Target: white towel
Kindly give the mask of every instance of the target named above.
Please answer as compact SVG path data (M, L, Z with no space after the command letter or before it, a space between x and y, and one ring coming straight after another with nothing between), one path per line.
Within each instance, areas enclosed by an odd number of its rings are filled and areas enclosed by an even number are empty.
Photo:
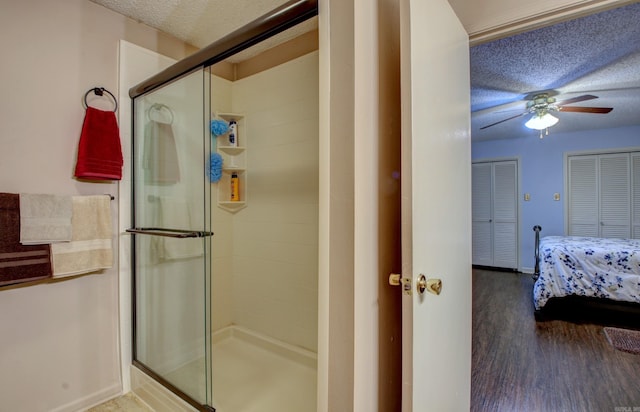
M173 184L179 182L180 178L180 171L176 146L172 125L151 120L145 127L143 159L143 166L145 179L145 183L162 185L163 184Z
M193 214L190 203L183 199L163 196L158 198L157 213L158 223L158 227L173 229L192 230L194 226L193 221ZM155 249L156 255L160 260L184 259L198 257L203 254L203 240L200 238L174 238L154 236L152 248Z
M83 274L109 268L113 265L111 212L109 196L101 195L94 196L72 196L72 203L73 214L72 219L72 238L70 242L52 244L53 277L56 278Z
M20 243L24 245L31 245L70 241L72 234L71 224L72 212L72 205L71 196L44 194L30 194L20 193Z

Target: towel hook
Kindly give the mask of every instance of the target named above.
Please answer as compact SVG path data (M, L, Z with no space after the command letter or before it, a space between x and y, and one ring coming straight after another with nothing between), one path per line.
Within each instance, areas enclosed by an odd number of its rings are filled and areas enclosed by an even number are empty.
M174 119L174 115L173 112L170 107L164 104L160 103L155 103L150 106L146 112L147 118L152 121L151 115L151 111L161 112L165 110L169 113L170 117L168 124L173 124Z
M99 96L103 96L105 92L109 94L113 100L115 105L113 112L116 112L118 107L118 103L116 98L115 97L111 92L106 89L102 87L97 87L95 88L90 89L85 93L84 100L85 108L89 107L88 103L87 102L87 97L89 93L94 92L95 95Z

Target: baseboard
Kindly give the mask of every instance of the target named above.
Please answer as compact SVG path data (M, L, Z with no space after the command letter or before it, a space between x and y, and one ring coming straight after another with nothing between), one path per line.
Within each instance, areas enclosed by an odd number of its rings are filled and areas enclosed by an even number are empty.
M526 267L522 267L521 270L522 273L527 274L534 274L535 269L533 268Z
M254 345L259 346L271 352L287 358L308 367L317 368L317 354L307 349L299 347L237 325L231 325L218 330L213 334L212 339L213 344L219 343L226 338L234 337Z
M472 265L472 268L482 270L487 270L500 272L504 272L517 273L519 269L515 268L506 268L489 266L477 265Z
M88 409L112 399L122 394L122 385L118 383L106 388L64 405L51 410L50 412L75 412Z

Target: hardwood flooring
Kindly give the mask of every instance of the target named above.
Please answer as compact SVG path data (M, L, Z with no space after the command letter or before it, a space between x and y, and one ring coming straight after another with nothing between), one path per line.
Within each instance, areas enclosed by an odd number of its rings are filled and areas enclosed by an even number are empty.
M473 269L473 332L471 399L471 411L520 411L524 412L587 411L640 412L640 356L616 350L607 342L602 325L580 324L557 320L536 322L533 315L532 289L533 281L530 275L497 271Z

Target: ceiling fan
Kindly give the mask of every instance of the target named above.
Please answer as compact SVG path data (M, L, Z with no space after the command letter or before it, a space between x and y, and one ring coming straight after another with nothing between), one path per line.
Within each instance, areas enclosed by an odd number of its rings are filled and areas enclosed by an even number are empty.
M569 106L567 105L598 98L597 96L587 94L564 100L558 101L552 96L552 92L537 92L529 95L527 98L526 108L524 112L488 125L481 127L480 130L482 130L519 117L531 114L531 118L524 124L527 128L540 130L540 137L543 137L542 131L545 130L548 135L548 128L556 124L559 119L551 114L554 112L573 112L586 113L605 114L611 112L614 108L604 107L593 107Z

